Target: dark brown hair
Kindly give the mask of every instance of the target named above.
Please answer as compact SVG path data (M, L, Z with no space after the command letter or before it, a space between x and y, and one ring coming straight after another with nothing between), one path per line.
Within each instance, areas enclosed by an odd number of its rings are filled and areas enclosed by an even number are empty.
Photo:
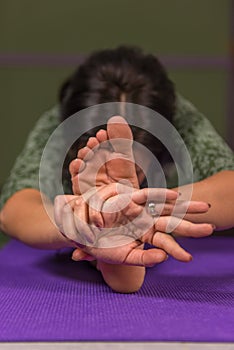
M144 54L140 48L122 46L115 49L108 49L99 51L92 54L78 68L70 78L62 85L59 95L61 120L64 120L73 114L81 110L94 105L109 102L120 102L124 94L124 101L148 107L164 116L168 121L173 122L173 116L175 112L175 93L173 83L170 81L164 68L157 58L153 54ZM144 122L142 128L132 127L134 139L149 148L162 163L169 160L168 154L164 146L155 137L144 130ZM68 155L64 165L64 176L69 178L68 169L68 165L72 159L76 157L77 149L84 146L89 136L95 135L97 128L92 128L89 120L87 123L87 128L88 132L73 145Z

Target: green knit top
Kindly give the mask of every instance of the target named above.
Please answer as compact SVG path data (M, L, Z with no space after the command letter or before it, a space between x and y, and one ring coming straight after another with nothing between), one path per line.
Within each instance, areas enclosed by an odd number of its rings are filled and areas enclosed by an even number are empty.
M186 144L188 150L192 161L194 181L198 181L222 170L234 170L234 155L232 151L224 141L218 134L207 119L188 101L178 94L177 99L177 111L174 120L174 125ZM29 135L25 145L22 151L18 157L2 190L0 207L16 192L25 188L30 188L39 189L39 173L41 157L45 146L49 137L60 123L59 118L59 112L58 107L54 107L42 115ZM51 158L51 170L49 177L45 180L50 182L52 187L56 176L53 171L53 162L57 162L56 157ZM59 144L56 151L59 158Z

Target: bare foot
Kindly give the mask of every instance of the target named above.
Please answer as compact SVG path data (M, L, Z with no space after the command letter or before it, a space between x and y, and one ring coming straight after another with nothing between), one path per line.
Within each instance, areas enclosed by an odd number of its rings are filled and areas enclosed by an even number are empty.
M82 194L94 187L98 187L118 182L137 188L139 187L132 147L133 142L133 138L131 130L125 119L119 116L116 116L109 119L107 126L107 131L102 129L97 132L96 137L90 137L85 147L79 150L77 158L71 162L69 168L71 176L73 192L75 194Z
M107 130L100 130L96 133L96 137L91 137L84 148L80 149L76 159L70 163L69 169L71 175L73 194L83 194L95 187L99 187L119 182L129 185L135 188L139 187L132 147L133 142L133 138L131 130L124 118L120 117L111 117L107 124ZM119 265L113 273L113 264L110 265L98 260L98 268L102 273L104 279L109 286L116 291L129 292L138 290L144 281L145 267L133 266L122 267ZM138 251L143 248L143 243L138 247ZM129 271L127 279L128 283L126 283L126 271ZM99 254L106 253L106 249ZM78 248L75 252L81 252ZM124 275L120 272L124 270ZM101 258L96 256L97 259Z

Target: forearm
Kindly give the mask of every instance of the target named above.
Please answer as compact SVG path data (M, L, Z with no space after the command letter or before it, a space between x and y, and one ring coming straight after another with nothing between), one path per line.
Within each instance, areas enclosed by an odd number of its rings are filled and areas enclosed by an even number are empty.
M214 224L217 229L232 227L234 226L234 171L222 171L204 180L197 182L193 184L192 200L203 201L211 204L211 206L208 212L203 214L188 214L184 217L191 221L199 223L203 222L210 223ZM188 186L182 186L179 190L182 194L179 199L184 199Z
M139 266L118 265L110 264L101 261L97 261L97 268L100 270L105 281L110 288L117 292L124 293L132 293L138 291L141 287L144 281L145 273L145 267Z
M39 191L32 189L25 189L15 193L5 204L0 214L0 229L10 236L19 240L33 247L44 249L58 249L64 247L71 246L68 240L62 236L56 226L49 217L43 205L42 199ZM53 206L51 202L51 216L53 216Z

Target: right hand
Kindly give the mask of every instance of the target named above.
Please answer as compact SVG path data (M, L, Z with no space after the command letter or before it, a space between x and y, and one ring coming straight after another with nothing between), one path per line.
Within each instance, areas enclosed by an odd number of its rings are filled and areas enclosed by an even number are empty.
M113 197L117 196L113 187L115 185L108 185L98 190L98 194L89 197L90 208L81 196L58 196L55 201L55 219L61 232L79 247L83 249L74 251L73 256L74 260L82 258L88 260L96 259L115 264L124 264L150 266L166 259L167 253L171 255L175 258L182 261L191 261L191 255L181 248L171 235L165 233L167 229L169 221L173 220L177 226L173 233L185 236L199 237L210 235L213 231L212 225L206 224L194 224L178 218L170 216L175 205L175 200L179 195L174 191L163 189L151 189L135 190L131 195L131 201L122 209L111 214L102 213L92 209L93 205L97 208L97 202L100 209L109 205L119 208L121 201L126 201L126 194L120 194L117 201L113 202ZM145 204L148 199L152 200L160 206L162 211L161 216L154 221L145 208ZM209 208L208 204L201 202L191 202L188 206L187 212L206 212ZM105 234L101 233L99 229L89 224L98 221L96 219L101 216L105 227L112 228L109 230L105 230ZM152 248L148 250L142 250L142 244L147 242L158 248ZM185 203L181 202L176 209L178 213ZM162 202L162 197L167 199L166 203ZM120 241L120 245L116 244Z

